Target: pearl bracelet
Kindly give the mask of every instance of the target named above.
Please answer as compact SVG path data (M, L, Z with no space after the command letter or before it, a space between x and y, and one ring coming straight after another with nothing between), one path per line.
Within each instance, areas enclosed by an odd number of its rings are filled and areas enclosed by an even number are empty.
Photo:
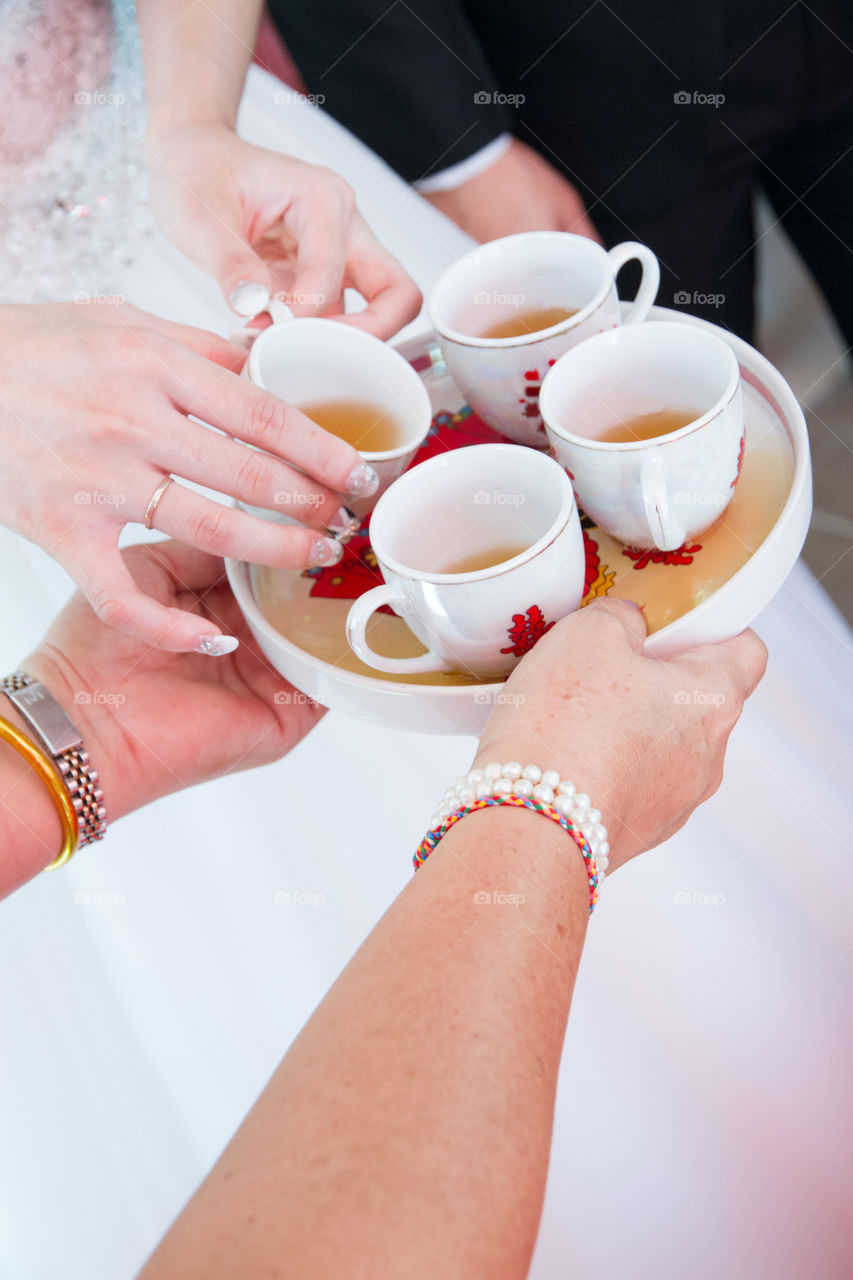
M610 848L606 829L601 823L601 812L591 806L590 796L577 792L573 783L562 780L555 770L542 770L536 765L522 766L513 760L505 764L491 763L460 776L446 792L430 822L430 828L413 859L416 869L423 863L452 825L466 814L481 808L506 803L535 810L557 822L575 840L584 858L590 883L590 912L595 904L609 864Z
M542 770L536 765L522 766L515 761L505 764L489 763L482 769L473 769L466 775L460 775L447 791L430 822L430 829L438 828L450 813L468 805L476 799L512 794L551 805L581 829L602 874L608 869L610 848L606 828L602 825L600 811L592 807L590 797L583 793L577 793L573 783L562 780L555 770Z

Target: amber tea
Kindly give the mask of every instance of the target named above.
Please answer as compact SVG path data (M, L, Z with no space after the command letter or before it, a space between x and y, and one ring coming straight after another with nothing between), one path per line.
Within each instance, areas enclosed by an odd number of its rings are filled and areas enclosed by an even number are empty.
M300 407L301 412L327 431L350 444L363 453L381 453L401 447L405 442L404 427L391 412L380 405L351 402L347 400L316 401Z
M479 336L488 339L501 339L529 335L551 327L562 322L576 314L578 310L555 306L530 309L516 314L492 325L483 331Z
M469 554L442 566L438 571L442 573L453 574L474 572L490 568L512 559L527 549L526 545L513 544L489 548L473 554Z
M603 430L595 434L595 440L610 443L629 443L654 439L672 434L702 416L702 410L669 408L659 411L629 416L611 424Z

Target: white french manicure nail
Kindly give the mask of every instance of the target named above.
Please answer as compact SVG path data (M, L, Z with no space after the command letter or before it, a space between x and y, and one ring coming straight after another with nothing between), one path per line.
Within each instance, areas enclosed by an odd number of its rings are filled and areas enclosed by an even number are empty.
M332 538L315 538L311 545L309 567L323 567L337 563L342 559L344 552L343 544Z
M353 468L348 478L345 491L352 496L367 497L375 493L379 485L379 477L375 470L366 463L362 462Z
M338 541L342 543L346 541L356 533L361 524L361 518L345 506L341 506L338 510L334 519L328 526L329 532L335 535Z
M261 331L257 329L237 329L228 334L228 341L235 345L249 350Z
M267 309L270 299L269 291L266 286L258 282L247 280L242 280L236 285L230 296L229 301L231 307L238 315L249 318L259 314Z
M209 656L223 656L234 652L238 647L240 642L236 637L225 635L207 635L199 638L194 648L194 652Z

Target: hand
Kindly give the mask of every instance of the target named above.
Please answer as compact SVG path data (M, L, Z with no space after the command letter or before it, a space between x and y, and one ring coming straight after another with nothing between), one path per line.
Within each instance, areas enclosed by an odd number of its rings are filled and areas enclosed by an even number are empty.
M240 314L248 314L240 295L252 296L242 285L258 285L287 302L296 315L340 315L343 321L386 339L419 314L421 293L404 269L377 241L357 209L351 187L335 172L244 143L224 124L192 122L148 137L149 187L152 208L165 234L189 257L217 280L224 294ZM366 310L343 317L343 291L347 286L358 290L368 303Z
M506 685L507 700L490 715L477 755L477 765L513 760L553 768L591 797L609 831L611 871L633 856L662 842L681 828L696 807L715 792L722 779L725 746L745 702L765 672L766 648L753 631L747 631L729 641L695 648L667 660L643 657L646 628L641 611L626 602L601 600L569 616L548 631L514 671Z
M179 484L169 486L156 510L156 528L208 552L287 568L335 562L343 552L339 542L322 534L345 527L342 493L360 496L375 491L376 477L352 447L323 431L302 414L237 375L246 353L212 334L159 320L130 306L68 304L0 307L0 438L4 448L0 474L0 520L47 551L66 568L102 620L165 650L188 651L219 630L150 598L133 581L116 547L125 523L141 522L157 486L171 473L254 504L294 515L302 525L277 525L228 508ZM186 417L192 412L219 429L218 433ZM230 436L260 446L265 452L249 450Z
M207 619L240 639L237 651L216 659L188 654L165 654L103 625L79 592L63 609L34 653L21 666L44 684L79 727L94 767L99 771L110 821L161 796L212 778L274 761L295 746L322 716L325 710L292 688L260 655L229 588L221 561L171 541L130 548L122 554L128 571L147 595L165 606L184 611L197 631Z
M535 151L514 138L505 152L488 169L454 189L426 194L425 198L475 239L484 242L515 233L537 230L555 230L571 232L601 241L575 188Z

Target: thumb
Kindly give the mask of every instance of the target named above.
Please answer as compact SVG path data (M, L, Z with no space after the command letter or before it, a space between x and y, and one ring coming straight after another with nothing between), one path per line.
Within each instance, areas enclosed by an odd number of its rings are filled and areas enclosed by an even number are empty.
M738 635L726 640L693 648L680 654L676 660L683 666L702 671L706 679L712 678L722 685L729 678L741 700L749 697L762 679L766 669L768 654L766 646L754 631L748 629Z
M634 651L641 654L647 637L647 624L641 607L631 600L612 597L603 597L592 601L582 609L582 618L589 622L606 614L616 618L624 628L629 644Z

